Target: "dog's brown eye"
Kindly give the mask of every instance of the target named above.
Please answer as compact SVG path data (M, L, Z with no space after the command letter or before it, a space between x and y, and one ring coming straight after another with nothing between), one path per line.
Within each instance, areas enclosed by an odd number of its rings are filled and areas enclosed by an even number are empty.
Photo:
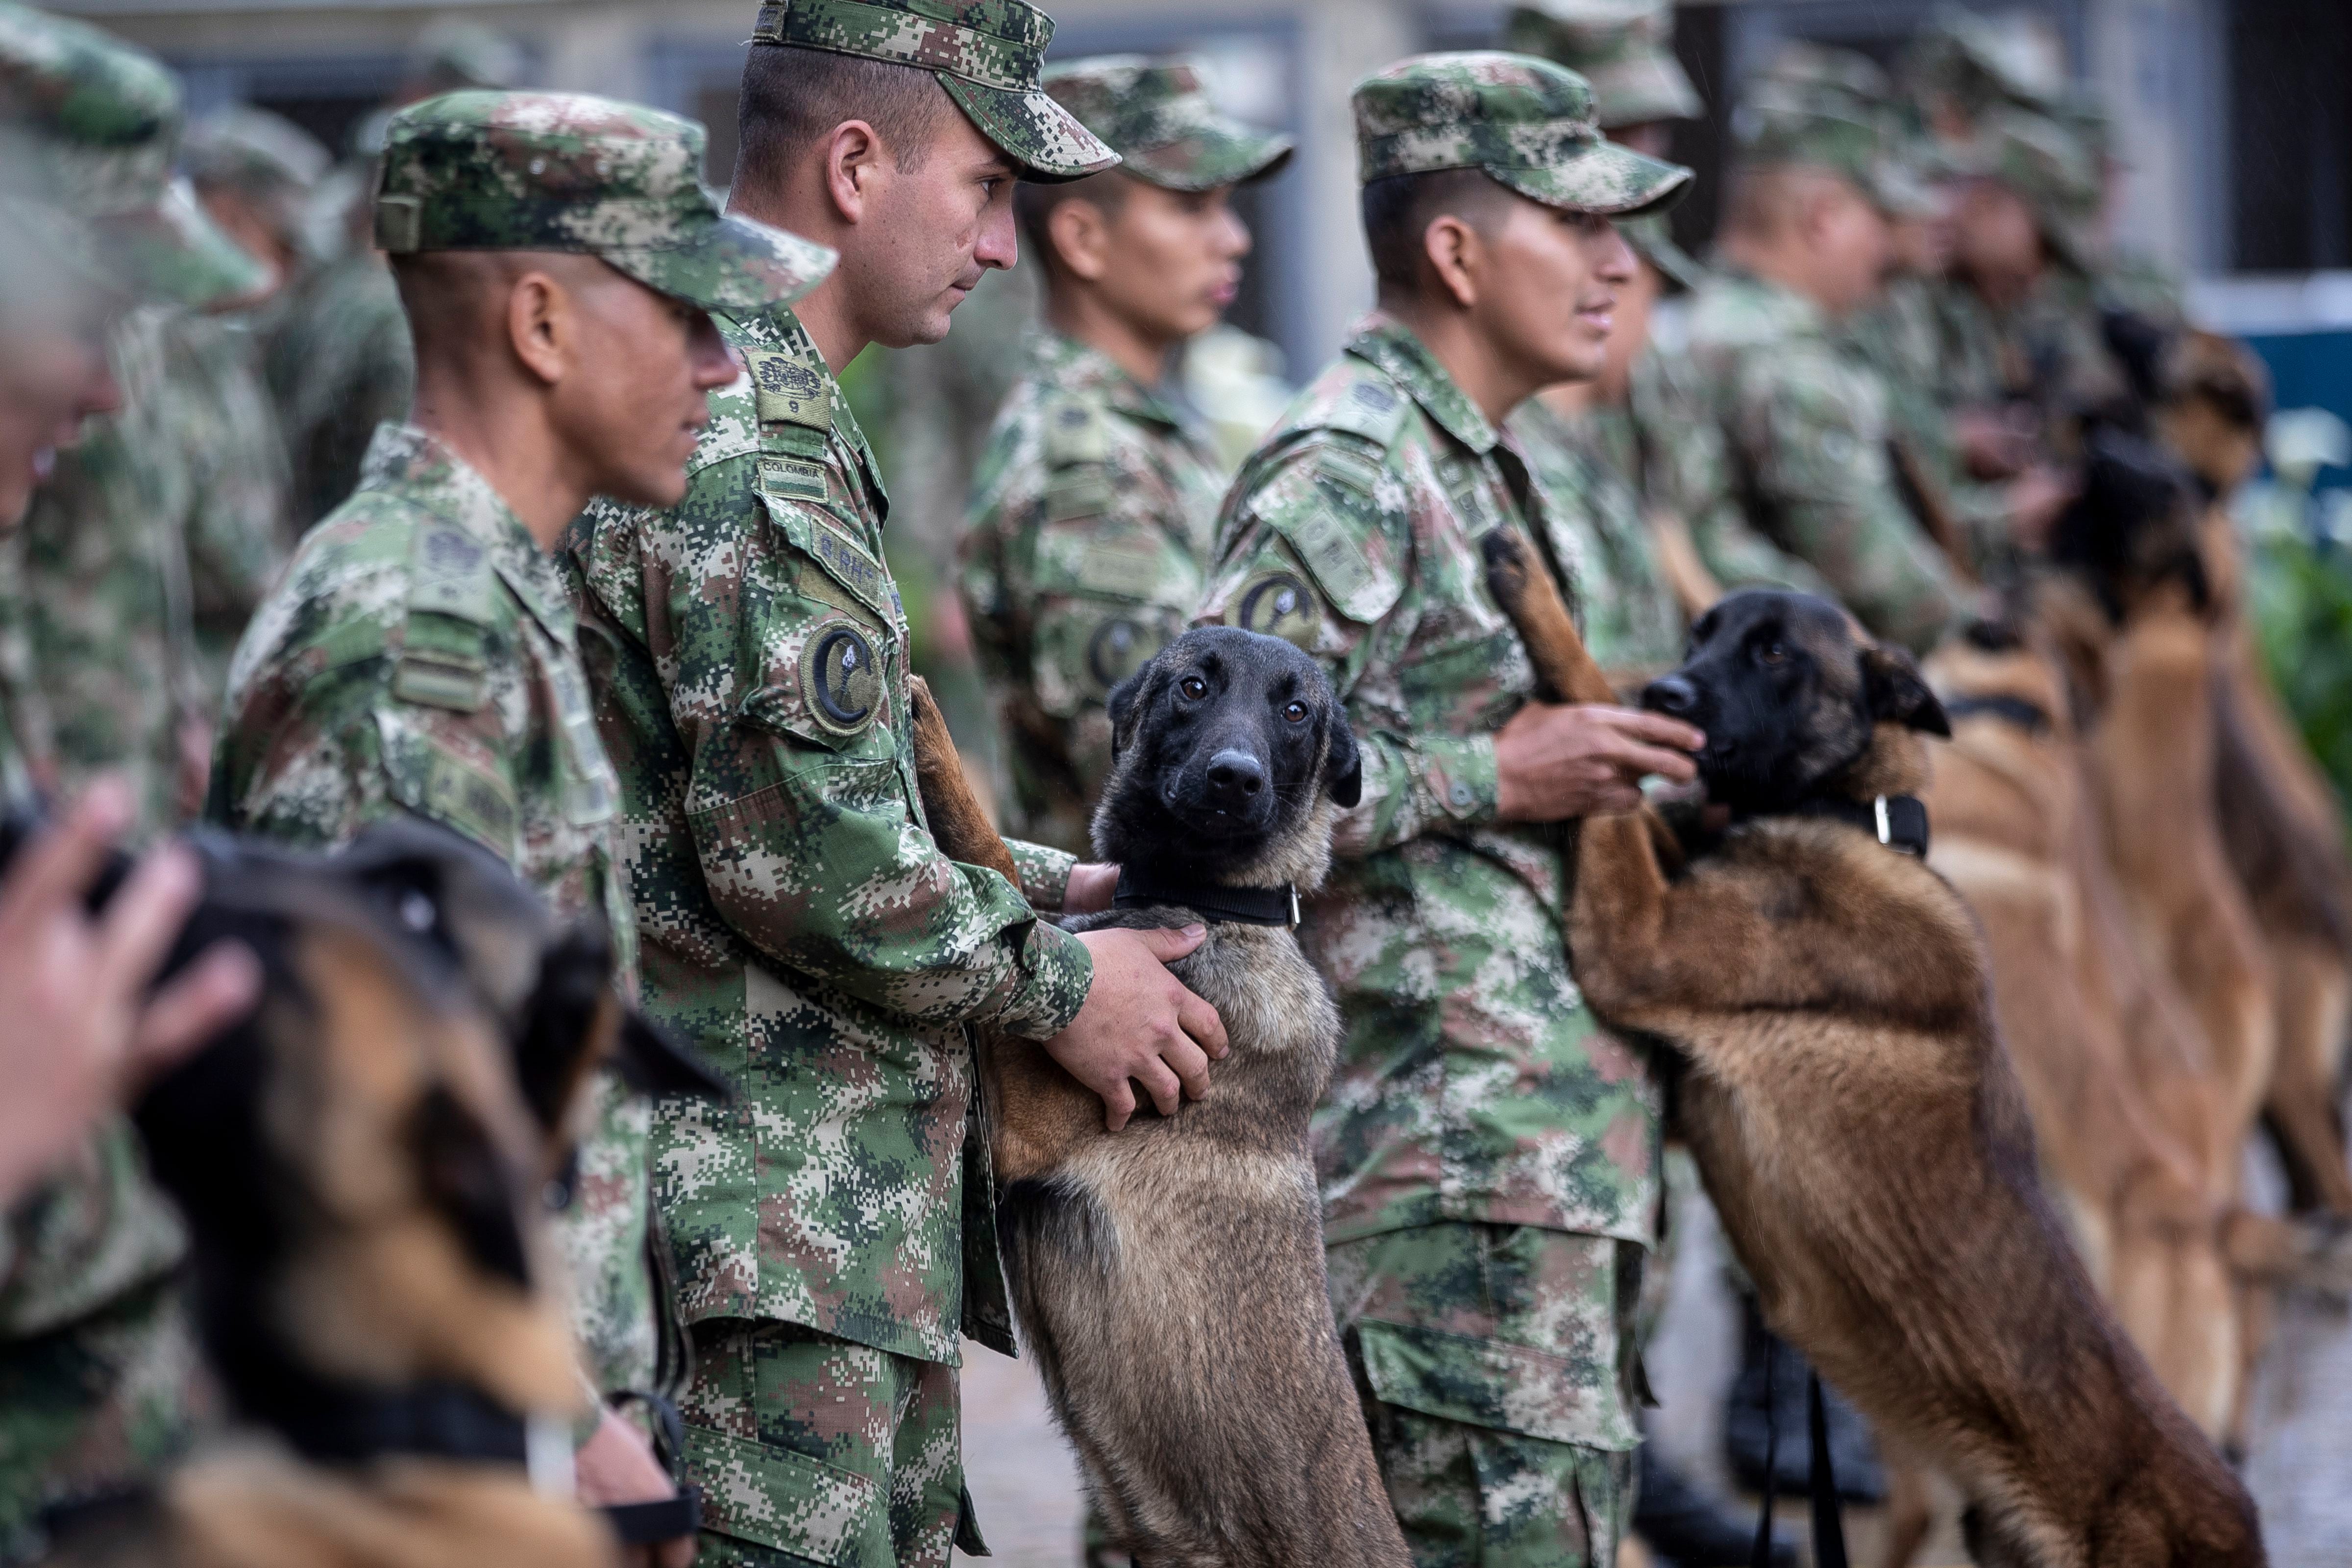
M1307 718L1308 712L1307 706L1301 702L1292 701L1286 705L1284 710L1285 716L1287 721L1294 723L1303 722Z
M1790 657L1785 646L1774 641L1762 646L1759 651L1759 658L1763 664L1775 666L1785 664Z
M1189 699L1197 700L1205 697L1208 692L1206 682L1195 675L1184 677L1180 682L1180 690Z

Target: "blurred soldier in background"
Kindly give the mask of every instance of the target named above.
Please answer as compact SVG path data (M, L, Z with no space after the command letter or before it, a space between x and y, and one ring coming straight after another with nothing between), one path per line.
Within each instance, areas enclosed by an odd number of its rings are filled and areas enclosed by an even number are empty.
M0 1233L0 1556L37 1550L39 1509L52 1501L135 1481L183 1446L193 1416L197 1358L173 1281L185 1242L175 1217L145 1181L133 1135L118 1119L79 1146L54 1175L10 1207ZM110 298L34 301L72 331L37 437L37 452L71 439L74 409L101 408L110 397L95 361L101 332L120 346L142 340L105 328L123 304L147 296L196 305L257 289L266 274L203 220L191 196L168 184L183 123L178 89L160 63L84 26L0 3L0 119L7 121L0 178L70 211L69 222L53 222L18 203L9 215L31 216L12 243L65 246L67 280L100 286ZM150 589L162 542L152 531L131 535L142 548ZM11 353L3 375L15 387L35 366ZM151 359L124 354L125 381L152 371ZM152 668L145 676L168 692L168 670ZM25 585L14 579L9 595L21 615ZM111 808L116 825L131 816L119 796ZM162 617L161 594L147 613ZM76 454L58 455L61 473Z
M1689 342L1710 416L1724 434L1736 483L1756 525L1776 546L1807 562L1874 634L1923 650L1958 618L1964 593L1946 556L1921 529L1901 494L1889 454L1887 394L1880 376L1839 342L1839 325L1877 300L1893 258L1891 216L1917 209L1920 192L1885 157L1883 117L1844 94L1832 99L1766 82L1743 104L1737 125L1741 145L1727 190L1719 252L1725 268L1702 287L1693 309Z
M1107 694L1181 630L1199 599L1218 507L1230 477L1171 373L1185 342L1215 323L1235 292L1251 237L1227 202L1234 184L1271 174L1289 158L1290 140L1233 121L1212 105L1193 63L1128 56L1076 61L1045 71L1043 87L1124 160L1119 167L1076 182L1023 185L1015 198L1024 240L1045 279L1044 327L1028 344L1026 370L997 417L979 472L963 547L962 587L1008 748L1013 784L1007 830L1083 855L1090 811L1111 757Z

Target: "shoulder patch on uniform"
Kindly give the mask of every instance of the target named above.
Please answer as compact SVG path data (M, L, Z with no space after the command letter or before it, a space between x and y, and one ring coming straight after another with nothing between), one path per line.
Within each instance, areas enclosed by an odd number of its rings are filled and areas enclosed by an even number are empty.
M1402 548L1401 527L1382 512L1373 495L1381 468L1369 455L1350 450L1342 443L1325 441L1301 458L1302 475L1312 489L1264 508L1258 515L1287 542L1330 604L1352 622L1370 625L1395 605L1404 586L1394 569L1384 563L1390 551ZM1378 536L1380 548L1367 548L1373 535Z
M1045 521L1055 522L1101 516L1112 510L1118 497L1112 476L1100 467L1073 468L1054 475L1046 485L1044 500Z
M1320 622L1320 605L1316 595L1295 574L1285 571L1264 572L1248 581L1233 602L1230 624L1245 630L1280 637L1308 652Z
M487 548L462 529L436 522L419 527L411 547L409 609L444 615L482 626L495 625L498 579Z
M450 650L420 648L413 646L405 649L393 674L392 695L399 700L467 713L479 710L488 699L488 674L487 661Z
M1112 616L1097 626L1088 638L1085 657L1087 672L1097 685L1096 696L1100 699L1136 672L1165 646L1167 638L1161 630L1142 621L1124 616Z
M1411 399L1383 380L1367 377L1353 381L1346 392L1310 412L1300 426L1339 430L1360 436L1383 449L1394 441L1411 407Z
M1070 396L1056 396L1047 402L1043 411L1043 455L1049 467L1104 462L1109 456L1110 431L1103 410L1085 399Z
M761 489L766 493L790 500L820 502L828 500L829 490L825 471L822 464L792 457L762 454L758 460Z
M833 423L830 395L824 375L792 354L770 350L750 350L745 356L754 384L757 416L761 423L790 423L829 431Z
M846 736L862 732L873 724L882 704L880 673L874 647L863 629L843 621L830 621L813 630L803 646L799 672L806 709L820 726L835 734Z

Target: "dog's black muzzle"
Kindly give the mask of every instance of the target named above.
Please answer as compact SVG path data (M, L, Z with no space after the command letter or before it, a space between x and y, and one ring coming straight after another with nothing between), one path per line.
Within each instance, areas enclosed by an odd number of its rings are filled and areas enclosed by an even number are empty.
M1273 820L1276 793L1268 765L1252 749L1229 743L1219 743L1197 752L1175 776L1167 793L1167 807L1189 827L1222 840L1267 832Z

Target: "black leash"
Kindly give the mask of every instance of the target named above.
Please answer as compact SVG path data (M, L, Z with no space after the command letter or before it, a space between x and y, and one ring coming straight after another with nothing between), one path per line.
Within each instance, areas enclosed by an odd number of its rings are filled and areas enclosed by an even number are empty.
M1848 1557L1843 1530L1843 1512L1829 1445L1824 1391L1818 1373L1810 1373L1808 1388L1809 1478L1812 1557L1815 1568L1848 1568ZM1777 1473L1777 1413L1773 1387L1778 1353L1767 1353L1765 1373L1766 1436L1763 1493L1750 1568L1771 1568Z
M1299 923L1299 904L1296 888L1289 884L1270 888L1227 888L1162 879L1123 866L1112 906L1122 910L1156 906L1188 908L1210 921L1294 928Z

